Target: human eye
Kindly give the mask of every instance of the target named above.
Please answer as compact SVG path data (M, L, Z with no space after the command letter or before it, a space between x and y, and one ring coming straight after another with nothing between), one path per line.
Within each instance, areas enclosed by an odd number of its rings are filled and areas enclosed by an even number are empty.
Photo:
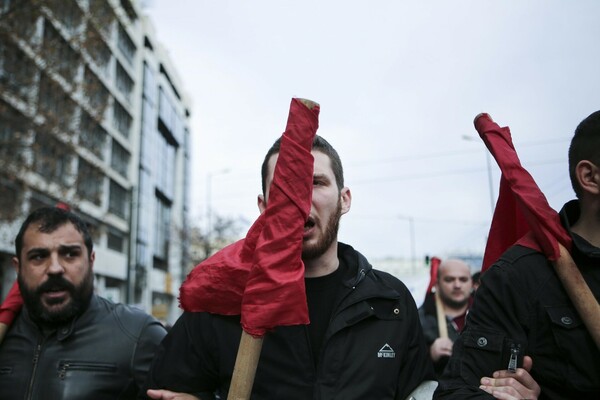
M69 247L71 248L67 248L63 249L62 254L65 258L76 258L80 256L81 254L81 249L77 247Z
M40 261L46 258L47 254L46 252L42 251L33 251L35 252L30 252L27 257L28 260L33 262Z

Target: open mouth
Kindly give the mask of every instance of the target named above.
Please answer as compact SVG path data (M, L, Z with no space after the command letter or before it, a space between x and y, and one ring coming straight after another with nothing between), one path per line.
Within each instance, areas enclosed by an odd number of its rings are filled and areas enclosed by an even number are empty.
M305 223L304 225L304 229L305 231L309 230L315 226L315 222L310 216Z
M45 295L50 298L56 298L64 296L67 292L68 292L66 288L59 287L55 287L48 290L44 291L44 295Z

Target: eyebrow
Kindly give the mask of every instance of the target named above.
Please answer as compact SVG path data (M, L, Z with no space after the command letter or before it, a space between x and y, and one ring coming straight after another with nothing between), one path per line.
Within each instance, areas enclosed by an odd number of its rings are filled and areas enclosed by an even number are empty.
M83 246L79 244L74 244L72 245L59 245L58 251L62 253L63 252L77 250L81 250ZM38 253L49 253L50 251L48 248L44 247L38 247L30 249L26 253L26 255Z
M323 179L329 181L330 181L330 177L329 179L328 175L321 173L316 173L313 175L313 179Z

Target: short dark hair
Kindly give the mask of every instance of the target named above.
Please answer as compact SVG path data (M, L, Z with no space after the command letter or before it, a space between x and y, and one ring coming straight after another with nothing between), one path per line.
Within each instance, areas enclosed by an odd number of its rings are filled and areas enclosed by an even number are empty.
M76 230L82 234L88 253L88 257L90 257L93 249L93 244L92 239L85 222L78 216L74 213L57 207L43 207L35 210L27 217L21 226L15 240L16 257L20 260L21 253L23 245L23 236L30 225L39 222L39 232L47 233L51 233L68 222L72 223Z
M343 166L339 155L330 143L320 136L316 135L313 141L312 149L319 151L327 155L330 160L332 169L335 177L337 187L340 191L344 186ZM266 193L266 183L269 159L280 151L281 137L276 140L267 153L262 164L261 170L262 184L262 192L264 196Z
M576 177L576 167L579 162L583 160L588 160L600 168L600 111L596 111L583 120L577 127L571 142L568 153L569 165L569 172L572 186L577 197L580 198L582 190Z

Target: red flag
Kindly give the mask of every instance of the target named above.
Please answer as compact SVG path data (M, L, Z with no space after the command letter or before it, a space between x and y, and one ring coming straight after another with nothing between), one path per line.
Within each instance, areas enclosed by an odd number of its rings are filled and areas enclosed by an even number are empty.
M426 291L426 296L431 293L432 293L432 290L435 285L437 281L438 270L440 265L441 261L442 260L437 257L432 257L430 261L430 281L428 287Z
M482 269L483 272L496 261L506 249L517 242L526 246L540 250L552 261L557 260L560 256L558 242L570 250L572 240L562 226L557 212L551 208L543 194L531 176L522 166L512 142L510 131L508 127L501 128L492 120L488 114L482 114L475 119L475 127L484 142L500 167L502 174L499 197L494 214L487 242ZM530 230L530 235L524 236Z
M227 315L242 314L242 328L252 336L262 336L269 330L277 326L305 324L309 323L304 283L304 266L301 259L303 229L311 207L313 171L312 143L318 126L319 105L310 109L297 99L292 99L287 126L282 137L280 151L271 185L266 209L251 227L246 238L227 247L201 263L190 273L180 290L180 304L187 311L202 311Z
M16 317L20 311L22 306L23 302L17 282L15 281L12 286L7 295L5 299L0 306L0 322L10 326L13 321Z

